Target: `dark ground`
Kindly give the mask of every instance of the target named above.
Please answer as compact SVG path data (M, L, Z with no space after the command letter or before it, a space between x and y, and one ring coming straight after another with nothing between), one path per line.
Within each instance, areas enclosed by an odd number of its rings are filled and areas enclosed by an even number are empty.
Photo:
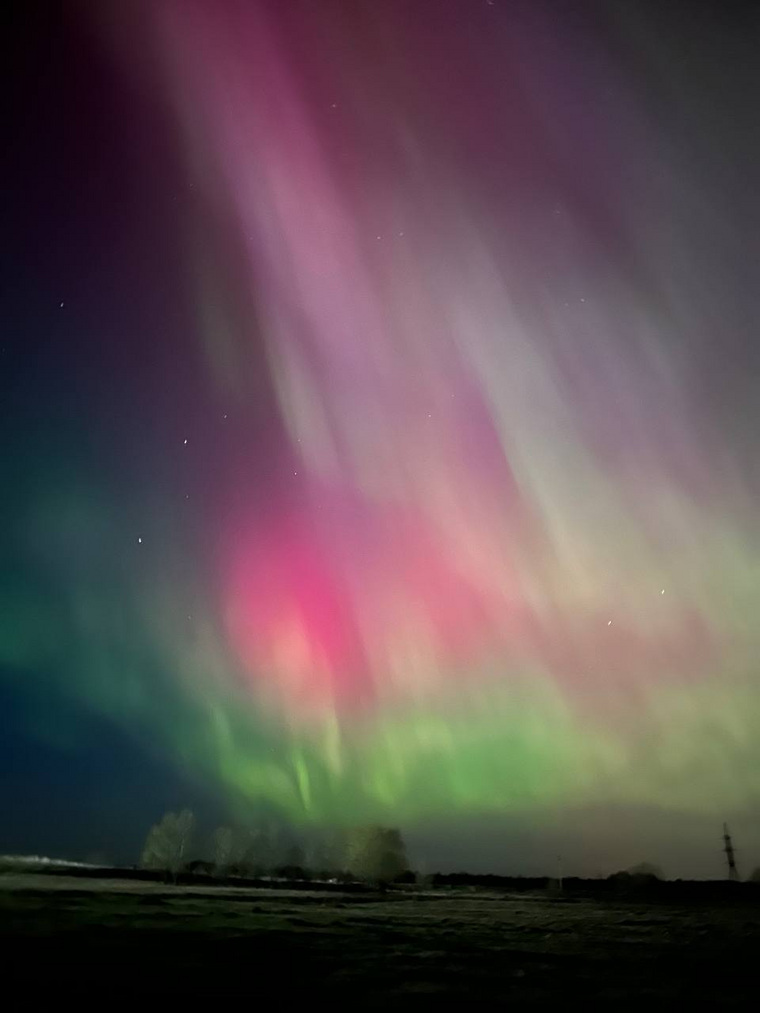
M642 903L627 899L553 899L541 894L506 895L480 890L446 890L381 894L183 886L25 874L0 874L0 949L5 965L3 980L6 1001L22 985L25 1009L46 998L83 1000L86 1008L169 994L186 996L204 1006L215 996L318 1002L425 1007L449 998L491 1006L558 1002L564 1005L596 999L632 1009L665 1000L742 1007L757 998L757 954L760 937L760 904L683 905Z

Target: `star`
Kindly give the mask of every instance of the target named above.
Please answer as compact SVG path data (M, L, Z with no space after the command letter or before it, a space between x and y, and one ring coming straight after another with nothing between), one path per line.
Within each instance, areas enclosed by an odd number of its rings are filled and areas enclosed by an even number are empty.
M187 438L183 440L183 444L186 445L187 445L188 441Z
M60 308L63 308L65 304L64 304L63 300L61 303L60 301Z
M138 536L137 540L138 544L141 544L142 542L142 537Z
M607 623L608 626L611 626L612 624L612 620L609 620Z

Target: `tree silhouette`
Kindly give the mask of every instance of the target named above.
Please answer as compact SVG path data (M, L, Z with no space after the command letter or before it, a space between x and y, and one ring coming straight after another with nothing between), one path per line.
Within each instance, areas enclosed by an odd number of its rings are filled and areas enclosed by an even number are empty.
M143 868L163 871L176 879L177 874L187 859L190 840L195 824L194 814L186 809L179 813L169 812L165 814L160 822L152 827L147 837L142 856L142 863Z
M245 828L222 826L214 832L214 865L217 873L221 875L234 875L249 876L259 874L277 865L279 842L276 833L271 827L257 828Z
M221 825L213 834L214 848L214 855L213 862L215 872L220 875L229 874L235 864L236 856L236 834L233 828Z
M386 884L393 881L407 869L407 860L404 843L399 830L374 826L357 827L348 833L346 852L346 868L354 875L363 880L379 884Z

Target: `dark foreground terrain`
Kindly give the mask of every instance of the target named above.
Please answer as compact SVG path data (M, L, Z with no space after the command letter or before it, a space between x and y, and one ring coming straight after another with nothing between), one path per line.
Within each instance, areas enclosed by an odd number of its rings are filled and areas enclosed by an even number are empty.
M643 904L630 900L553 899L540 895L506 895L470 890L371 894L208 887L170 887L154 883L13 874L0 876L0 948L5 996L24 995L24 1008L35 1009L40 998L81 999L86 1007L106 1008L121 1000L173 995L185 996L183 1008L205 1005L215 996L241 997L256 1001L361 1002L365 1008L426 1006L447 998L484 1004L558 1002L565 1004L594 999L634 1008L653 1001L698 1001L747 1008L757 993L757 953L760 940L760 906L752 904L692 905Z

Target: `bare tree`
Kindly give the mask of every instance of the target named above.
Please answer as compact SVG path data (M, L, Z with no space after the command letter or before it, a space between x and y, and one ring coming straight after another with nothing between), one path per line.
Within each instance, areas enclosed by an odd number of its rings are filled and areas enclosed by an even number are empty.
M407 860L404 843L399 830L374 826L357 827L348 833L346 851L346 868L354 875L367 881L383 885L393 881L407 868Z
M419 888L427 890L431 889L434 883L434 877L427 870L426 864L424 861L420 861L417 869L414 874L415 885Z
M214 856L213 861L215 872L219 875L225 875L229 873L235 862L235 832L233 828L221 825L213 834L214 846Z
M160 822L152 827L147 837L142 856L142 864L144 868L164 871L176 880L177 874L187 859L190 840L195 823L194 815L187 809L179 813L170 812L165 814Z
M343 832L336 830L324 830L311 835L306 842L304 859L307 867L313 876L317 878L333 877L345 869L346 853L346 838Z
M224 826L218 828L214 834L214 863L217 873L224 875L241 875L246 876L260 874L274 864L275 851L272 836L269 830L260 828L239 828Z

